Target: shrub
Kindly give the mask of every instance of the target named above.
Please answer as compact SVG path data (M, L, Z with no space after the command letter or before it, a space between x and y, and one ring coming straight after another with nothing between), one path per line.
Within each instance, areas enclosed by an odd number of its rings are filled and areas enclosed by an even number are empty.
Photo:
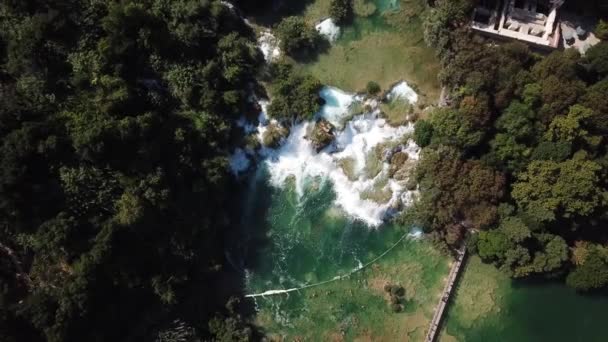
M319 80L310 75L296 72L291 64L283 63L278 63L273 66L273 75L274 81L271 87L271 94L273 99L268 108L268 113L271 117L279 119L294 119L298 121L304 119L310 119L320 108L322 101L319 95L322 85Z
M405 290L402 286L398 285L394 285L391 289L391 295L394 296L399 297L403 297L405 294Z
M428 146L431 142L433 134L433 128L432 124L425 120L421 120L416 122L415 127L414 136L413 138L417 145L424 147Z
M608 40L608 22L603 20L600 20L596 27L593 33L597 36L596 37L602 40Z
M313 27L307 24L303 18L294 16L291 16L284 19L278 24L275 30L280 42L280 48L287 54L293 57L307 55L314 53L320 46L323 38L320 35Z
M354 0L353 9L354 14L361 17L368 17L373 15L377 10L377 8L374 3L368 0Z
M372 95L376 95L381 92L381 88L379 84L373 81L369 81L366 86L366 90L367 94Z

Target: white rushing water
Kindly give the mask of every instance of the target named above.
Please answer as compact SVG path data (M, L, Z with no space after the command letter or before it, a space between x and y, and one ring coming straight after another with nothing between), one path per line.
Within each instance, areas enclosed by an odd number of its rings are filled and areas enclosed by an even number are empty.
M292 127L289 135L278 149L262 148L258 155L269 170L271 185L282 188L288 179L293 178L298 196L304 196L313 181L331 182L336 195L335 205L343 210L347 215L360 220L371 226L379 226L394 208L410 205L416 196L416 191L406 191L405 180L398 181L389 177L390 166L389 161L391 155L397 151L405 152L408 156L408 162L413 163L418 159L419 147L408 137L413 131L413 124L393 128L380 116L376 101L368 101L364 104L372 107L372 112L361 114L351 117L350 108L356 104L363 106L363 97L348 93L332 87L324 87L320 93L326 103L316 115L316 118L325 118L337 127L334 143L317 153L306 136L310 131L315 122L303 122ZM256 134L260 142L269 123L278 124L266 116L267 101L259 101L262 110L256 126L241 119L237 123L247 133ZM241 174L251 166L252 159L256 158L254 151L236 149L229 161L234 174ZM383 201L375 201L370 199L369 193L382 193ZM379 144L382 148L380 152L375 149ZM369 168L374 168L376 172L369 172Z
M335 204L350 216L363 221L371 226L377 226L381 224L391 208L410 204L414 193L406 191L403 183L392 179L388 179L389 165L387 161L381 161L380 172L371 178L366 175L370 155L378 144L391 144L408 154L410 160L417 160L419 149L410 138L405 144L399 144L401 140L413 131L413 126L390 127L384 119L379 117L377 111L356 116L345 123L343 129L337 132L334 144L317 153L305 136L314 123L304 122L293 127L289 136L281 147L276 150L266 149L263 153L268 157L264 160L270 173L270 181L274 186L282 187L288 178L294 178L297 193L301 196L308 190L307 185L314 178L324 181L331 181L336 195ZM323 117L337 126L349 115L349 108L353 103L363 100L352 94L348 94L336 88L326 87L321 91L321 96L327 101L316 117ZM361 196L375 190L389 192L390 199L381 204ZM341 164L345 160L349 161L350 168L348 176Z
M337 127L342 128L344 124L344 121L347 117L348 110L354 102L363 100L361 98L345 92L337 88L331 87L324 87L320 92L320 96L325 100L325 103L322 107L318 115L323 117Z
M269 30L261 33L258 39L258 46L262 52L266 61L269 62L273 61L279 58L281 54L281 51L279 47L279 41Z
M340 27L336 25L333 20L333 19L329 18L322 21L315 26L316 30L322 35L326 37L330 42L335 42L339 38L340 34Z
M390 101L391 100L399 98L407 100L409 103L414 104L418 101L418 94L411 88L407 82L403 81L394 86L389 93L387 97Z

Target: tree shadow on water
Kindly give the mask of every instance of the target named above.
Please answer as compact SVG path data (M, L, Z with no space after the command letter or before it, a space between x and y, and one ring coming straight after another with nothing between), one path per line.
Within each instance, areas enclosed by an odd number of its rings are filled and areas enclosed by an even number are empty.
M223 251L224 260L215 260L200 266L208 268L198 278L189 280L183 306L176 309L187 322L194 326L211 322L208 327L198 326L201 331L209 329L212 334L225 337L230 336L230 340L239 340L243 336L248 336L247 340L260 340L264 333L259 328L251 324L256 313L253 301L245 298L247 293L246 270L257 264L260 253L268 243L266 217L271 204L272 193L263 180L258 179L254 174L249 178L235 181L227 191L231 194L228 223L223 229L217 242L217 247Z
M236 2L246 15L251 17L253 21L261 25L269 27L273 26L279 22L284 17L302 14L308 5L315 1L313 0L241 0Z

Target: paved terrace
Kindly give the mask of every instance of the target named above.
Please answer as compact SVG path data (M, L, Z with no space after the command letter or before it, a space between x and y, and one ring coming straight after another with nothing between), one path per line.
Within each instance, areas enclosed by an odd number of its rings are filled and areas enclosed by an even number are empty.
M560 41L560 30L557 24L557 7L552 7L547 15L541 13L538 4L540 0L526 0L522 1L523 7L516 7L516 0L505 0L501 9L501 1L495 1L493 8L481 6L475 9L473 19L472 28L480 32L530 43L540 47L551 48L558 48ZM487 6L492 4L492 1L483 1Z

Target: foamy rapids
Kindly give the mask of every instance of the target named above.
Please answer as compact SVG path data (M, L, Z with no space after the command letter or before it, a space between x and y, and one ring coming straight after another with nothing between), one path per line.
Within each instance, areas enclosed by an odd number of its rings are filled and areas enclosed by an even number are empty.
M374 178L367 178L365 170L368 156L378 144L394 143L396 149L406 152L413 161L418 160L419 148L410 138L403 143L407 136L413 132L413 125L394 127L387 124L385 119L379 117L376 101L366 101L367 105L372 108L371 112L349 118L349 108L357 103L363 104L364 99L357 95L346 93L336 88L326 87L320 92L326 103L316 116L325 118L337 127L336 138L333 144L317 153L305 137L313 122L304 122L293 126L289 135L278 149L263 148L260 153L269 172L271 184L276 187L283 187L288 179L293 179L298 196L304 196L306 191L315 191L310 188L311 181L331 181L336 196L334 204L351 217L363 221L370 226L378 226L397 208L402 205L410 205L416 191L406 191L404 181L388 180L389 165L388 160L381 160L382 170ZM368 199L362 199L362 194L374 189L374 184L385 184L383 190L391 190L391 199L385 203L378 203ZM237 150L231 161L235 173L242 172L242 167L248 167L247 157L243 150ZM259 119L258 135L260 138L269 121L263 112ZM350 160L350 179L340 165L340 160ZM251 126L242 125L247 130L252 130ZM267 103L262 103L262 108L266 107ZM400 84L401 92L404 84Z

